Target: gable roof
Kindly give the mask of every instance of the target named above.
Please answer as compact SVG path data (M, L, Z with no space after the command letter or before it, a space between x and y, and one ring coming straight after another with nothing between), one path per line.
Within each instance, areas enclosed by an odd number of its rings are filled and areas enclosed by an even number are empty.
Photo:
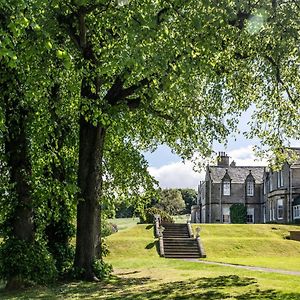
M217 183L222 181L222 180L227 171L232 183L244 183L251 170L251 173L256 183L263 183L264 167L258 166L244 166L234 167L228 166L230 167L209 166L208 169L210 173L210 177L212 181Z

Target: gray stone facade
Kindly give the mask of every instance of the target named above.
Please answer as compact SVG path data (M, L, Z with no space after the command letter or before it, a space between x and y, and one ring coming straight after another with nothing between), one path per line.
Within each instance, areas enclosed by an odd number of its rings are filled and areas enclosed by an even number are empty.
M300 223L300 148L292 148L298 155L298 160L291 164L287 163L283 165L282 169L278 171L266 170L264 177L264 186L263 193L265 205L264 209L266 222L287 223Z
M229 157L223 152L219 153L218 162L216 166L207 166L205 180L201 182L198 188L198 210L201 216L196 219L203 223L230 223L230 205L237 203L241 203L245 205L247 209L247 223L264 223L268 222L285 223L291 222L295 223L300 222L300 148L292 148L299 156L298 160L292 164L285 163L280 171L270 171L267 167L255 166L238 166L233 162L229 163Z
M239 203L245 204L247 211L247 221L250 223L259 223L263 222L262 202L262 191L264 171L264 167L248 166L238 166L233 162L229 165L229 157L224 153L220 153L217 166L207 166L206 175L205 180L200 183L199 188L198 199L201 209L201 222L206 223L230 223L230 207L232 204Z

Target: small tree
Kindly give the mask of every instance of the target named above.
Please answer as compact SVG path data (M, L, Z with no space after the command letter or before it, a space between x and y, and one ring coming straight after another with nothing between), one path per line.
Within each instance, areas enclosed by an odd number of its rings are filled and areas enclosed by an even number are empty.
M179 192L180 190L183 199L185 203L185 209L187 213L190 213L191 209L191 206L196 204L197 200L197 192L193 189L180 189Z
M243 224L247 222L247 209L245 205L240 203L235 203L237 204L233 204L230 208L230 215L231 223L236 224Z
M185 203L179 190L175 189L166 189L161 191L161 199L157 205L156 206L172 215L179 214L185 207Z

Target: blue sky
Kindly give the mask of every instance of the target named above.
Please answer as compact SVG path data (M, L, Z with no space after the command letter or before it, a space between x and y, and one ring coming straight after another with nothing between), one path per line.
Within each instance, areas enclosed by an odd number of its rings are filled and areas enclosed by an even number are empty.
M159 181L161 188L192 188L196 189L199 181L204 179L204 170L197 172L193 171L193 164L190 162L182 163L180 157L172 153L170 149L166 146L162 145L153 153L148 152L144 154L149 164L149 172ZM254 154L253 150L253 146L259 143L259 139L249 140L247 139L241 134L228 138L228 143L226 148L222 145L216 143L212 149L216 152L225 151L230 157L230 161L234 160L239 165L243 166L266 165L266 162L257 159ZM251 110L246 112L241 116L239 126L240 132L248 131L249 127L247 124L251 117ZM292 141L290 145L300 147L300 141Z

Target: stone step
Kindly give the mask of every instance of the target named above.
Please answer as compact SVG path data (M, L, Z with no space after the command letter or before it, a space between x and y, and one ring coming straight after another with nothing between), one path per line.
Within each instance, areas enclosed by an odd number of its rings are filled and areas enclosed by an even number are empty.
M195 254L198 254L199 252L200 251L196 248L189 249L183 248L172 249L168 248L164 248L165 253L169 253L167 254L173 253L177 254L178 253Z
M183 254L179 254L177 255L173 254L167 255L169 254L165 254L165 258L200 258L200 254L189 254L191 255Z
M198 246L197 241L189 236L189 232L187 224L162 224L163 228L164 226L163 236L164 254L166 258L197 258L201 257Z
M191 243L195 242L195 239L191 238L167 238L165 237L163 238L164 242L172 242L177 243L184 242Z
M191 237L188 235L179 234L177 235L165 235L163 236L165 240L166 239L187 239Z

